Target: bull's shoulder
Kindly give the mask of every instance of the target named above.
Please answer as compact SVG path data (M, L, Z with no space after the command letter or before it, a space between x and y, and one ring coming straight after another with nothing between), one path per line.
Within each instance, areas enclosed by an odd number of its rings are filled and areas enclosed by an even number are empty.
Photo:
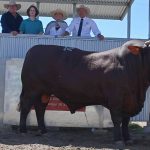
M87 55L87 58L91 60L95 60L93 61L98 60L106 60L112 58L116 58L118 52L120 48L117 48L109 50L99 52L95 52L91 53L93 52L89 53L89 55Z

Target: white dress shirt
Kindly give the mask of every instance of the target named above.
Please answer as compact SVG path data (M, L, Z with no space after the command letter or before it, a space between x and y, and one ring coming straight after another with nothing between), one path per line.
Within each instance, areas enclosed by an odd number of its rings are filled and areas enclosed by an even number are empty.
M81 33L81 37L91 37L90 32L91 34L91 30L96 37L98 34L102 34L101 33L96 24L93 20L87 17L84 17L83 20L83 24ZM77 18L74 18L69 26L66 30L70 35L72 32L72 36L77 36L78 32L81 19L80 17L75 17Z
M63 34L68 26L66 22L64 21L51 21L47 26L45 30L45 35L59 36ZM59 24L60 27L57 31L56 29L56 24Z

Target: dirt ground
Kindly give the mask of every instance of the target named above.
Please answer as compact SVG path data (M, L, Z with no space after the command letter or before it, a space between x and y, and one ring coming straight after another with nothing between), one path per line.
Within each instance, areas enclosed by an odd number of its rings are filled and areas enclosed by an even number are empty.
M14 130L9 126L1 128L0 129L0 150L111 150L115 149L113 142L112 131L112 129L103 130L92 132L91 129L79 128L50 128L47 130L49 130L47 134L43 136L37 136L35 135L36 133L35 129L30 130L26 135L22 135L17 131L19 130ZM133 145L131 146L126 146L125 150L126 149L131 150L150 150L150 133L145 133L144 134L143 129L132 129L131 127L131 135L134 141Z

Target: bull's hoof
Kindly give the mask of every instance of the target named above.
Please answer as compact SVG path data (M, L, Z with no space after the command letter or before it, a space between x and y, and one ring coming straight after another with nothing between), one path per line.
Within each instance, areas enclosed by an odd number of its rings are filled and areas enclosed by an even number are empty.
M19 134L23 137L27 136L27 133L21 133Z
M48 130L38 130L38 133L37 131L36 136L39 136L46 135L47 131Z
M25 128L21 128L19 129L20 133L21 134L27 134L27 129Z
M127 140L126 142L125 140L125 145L133 145L134 141L133 143L133 140Z
M115 144L115 148L121 150L123 150L125 147L125 145L123 141L116 141Z

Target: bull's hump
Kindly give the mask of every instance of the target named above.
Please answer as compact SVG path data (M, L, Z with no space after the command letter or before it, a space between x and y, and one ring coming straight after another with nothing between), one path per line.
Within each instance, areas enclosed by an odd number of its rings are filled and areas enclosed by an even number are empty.
M88 69L90 70L94 70L99 68L100 70L100 68L106 70L104 69L108 69L108 66L110 69L110 67L114 68L114 66L117 60L116 55L117 49L116 52L113 50L109 50L109 51L97 53L90 54L85 57L86 61L87 59L88 65Z

